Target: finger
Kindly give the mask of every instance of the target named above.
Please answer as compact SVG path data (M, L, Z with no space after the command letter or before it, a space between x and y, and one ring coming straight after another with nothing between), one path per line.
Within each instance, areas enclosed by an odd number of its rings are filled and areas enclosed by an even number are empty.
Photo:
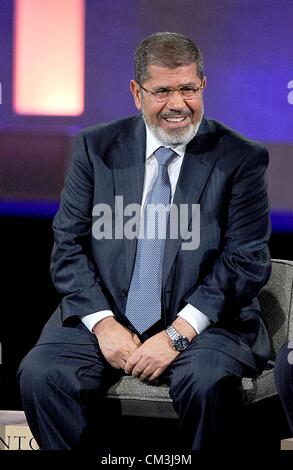
M131 373L132 376L137 378L141 378L140 377L144 370L143 366L142 368L136 368L135 370L133 369Z
M134 352L128 359L126 362L125 367L125 369L124 369L126 373L131 374L133 369L136 365L140 359L140 355L136 354L136 352Z
M166 368L159 368L157 369L149 376L147 380L150 382L151 382L158 378L162 373L165 369Z
M127 361L125 365L124 364L124 369L125 373L130 374L132 373L132 370L134 366L134 364L133 364L128 361Z
M111 366L116 369L119 369L124 367L122 366L118 363L114 361L108 361Z
M145 359L143 359L139 361L132 370L132 375L139 378L144 372L147 368L147 367L152 368L152 371L147 375L151 375L149 374L154 371L154 367Z
M156 369L150 364L145 368L139 376L139 380L143 381L148 380L150 376L154 373Z
M141 345L141 341L140 340L136 334L133 334L133 342L134 342L136 346L140 346Z
M115 368L118 369L123 369L124 371L125 365L127 360L124 355L114 355L116 356L112 358L111 361L107 361Z

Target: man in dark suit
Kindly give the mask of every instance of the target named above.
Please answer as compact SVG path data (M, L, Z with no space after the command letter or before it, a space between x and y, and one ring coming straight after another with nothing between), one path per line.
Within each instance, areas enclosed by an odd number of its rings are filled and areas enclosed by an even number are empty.
M136 75L129 85L140 115L90 127L79 134L62 195L60 208L54 220L55 243L53 248L51 272L56 289L62 294L62 302L47 323L36 345L23 360L18 372L24 409L33 434L42 449L76 449L90 444L84 437L90 428L102 395L106 388L125 373L151 383L159 380L168 382L175 409L179 412L181 434L185 446L194 449L207 449L230 444L235 430L233 426L243 401L242 376L256 376L265 367L269 352L269 339L261 317L256 295L270 276L270 257L267 246L270 228L265 173L269 156L261 144L250 141L218 122L205 119L203 107L203 91L206 85L201 54L197 46L187 37L174 33L157 33L147 38L138 46L135 57ZM166 229L165 236L143 237L141 227L149 218L149 206L162 203L169 211L155 223ZM141 206L135 230L131 229L134 204ZM185 230L174 230L183 220Z

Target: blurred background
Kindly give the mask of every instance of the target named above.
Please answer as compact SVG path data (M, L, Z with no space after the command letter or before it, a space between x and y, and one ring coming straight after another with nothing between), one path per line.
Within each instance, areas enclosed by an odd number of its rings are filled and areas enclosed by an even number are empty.
M273 233L270 242L271 257L293 260L293 0L285 0L103 0L1 0L0 7L0 194L1 252L2 277L0 338L2 350L0 409L22 409L14 377L20 360L36 341L43 325L58 303L58 297L51 283L49 272L50 253L52 246L52 219L56 211L71 152L74 135L83 127L136 113L129 90L129 82L134 73L133 54L138 42L155 31L175 31L188 35L197 42L203 53L208 84L205 94L205 114L221 121L248 137L263 142L269 150L271 159L268 175Z

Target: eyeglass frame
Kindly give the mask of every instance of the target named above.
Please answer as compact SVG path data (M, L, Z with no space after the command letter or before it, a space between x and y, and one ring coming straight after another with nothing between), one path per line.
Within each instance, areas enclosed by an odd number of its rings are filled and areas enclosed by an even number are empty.
M165 99L160 100L156 100L155 97L155 90L153 89L147 89L144 87L138 82L137 83L146 93L150 93L151 96L154 101L158 102L162 102L167 101L171 98L174 92L177 91L181 97L185 100L189 100L197 98L196 97L196 96L188 98L185 97L181 94L180 89L191 85L182 85L176 88L165 86L160 87L165 89L171 92L170 96ZM195 89L195 93L196 92L200 90L203 90L205 86L205 81L206 77L204 77L201 81L200 85Z

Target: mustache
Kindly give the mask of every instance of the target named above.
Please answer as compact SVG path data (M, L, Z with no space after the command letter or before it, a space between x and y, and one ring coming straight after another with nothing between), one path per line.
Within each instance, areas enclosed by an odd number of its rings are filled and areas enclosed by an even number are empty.
M168 112L165 112L161 114L161 117L164 118L181 117L185 117L190 116L192 115L191 111L172 111Z

